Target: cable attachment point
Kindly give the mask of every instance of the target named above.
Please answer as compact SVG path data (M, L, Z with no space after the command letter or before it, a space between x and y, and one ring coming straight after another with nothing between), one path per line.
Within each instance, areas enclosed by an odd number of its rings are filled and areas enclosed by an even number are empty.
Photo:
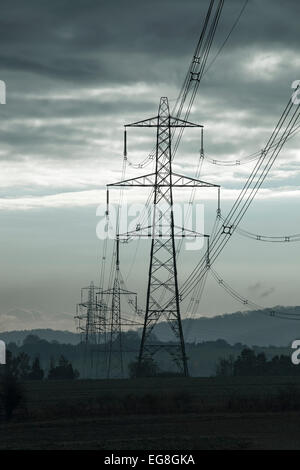
M191 72L191 76L190 80L193 81L193 80L196 81L200 82L200 72Z
M231 236L233 232L233 225L224 225L223 223L222 228L222 234L230 235Z

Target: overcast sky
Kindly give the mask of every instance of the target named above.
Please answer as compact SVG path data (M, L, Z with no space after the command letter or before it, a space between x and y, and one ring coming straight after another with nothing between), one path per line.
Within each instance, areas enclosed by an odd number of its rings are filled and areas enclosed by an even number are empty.
M82 287L93 281L98 284L102 242L96 238L96 207L105 202L105 184L121 179L123 124L156 115L160 96L168 96L171 108L182 84L200 33L208 4L208 0L151 0L147 1L61 0L3 0L1 4L0 35L0 77L7 85L7 103L0 106L0 217L1 268L0 287L0 330L45 327L74 329L73 317ZM271 133L291 94L291 83L300 78L299 33L300 3L295 0L249 0L247 7L224 48L203 78L189 120L205 125L205 153L207 157L222 160L236 160L261 149ZM242 295L266 306L283 305L299 305L298 244L261 244L235 235L214 267ZM300 168L299 139L297 134L286 145L243 222L242 227L257 233L279 235L299 233ZM222 185L222 208L225 215L254 164L237 167L220 167L205 161L201 179ZM141 240L137 253L135 244L122 248L122 269L130 289L138 291L143 306L147 270L149 245ZM198 314L209 315L239 310L239 306L210 279ZM193 176L199 153L199 136L187 131L174 162L176 171ZM208 63L214 58L243 5L245 0L226 0L222 16ZM129 161L138 162L144 159L153 146L153 133L129 132ZM205 223L209 230L215 214L214 195L200 192L196 196L205 206ZM197 255L188 253L181 258L180 281L190 271ZM127 178L146 172L128 167ZM130 193L131 200L143 201L144 193Z

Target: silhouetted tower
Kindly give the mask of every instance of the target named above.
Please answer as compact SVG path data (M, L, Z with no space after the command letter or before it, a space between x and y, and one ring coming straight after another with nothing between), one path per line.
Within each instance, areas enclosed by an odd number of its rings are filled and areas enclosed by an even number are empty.
M188 369L180 310L180 296L177 275L174 214L173 209L173 187L220 187L215 185L181 175L172 172L172 155L171 146L173 129L186 127L199 128L203 126L170 116L167 97L163 97L160 101L158 116L131 124L125 126L124 141L124 155L127 155L127 140L126 127L155 127L157 131L156 136L155 173L108 185L106 186L150 186L154 187L153 214L151 232L149 232L149 227L140 227L129 235L152 237L151 245L147 295L145 317L139 355L140 366L145 359L152 356L164 346L153 343L151 336L152 330L159 320L167 320L175 336L175 342L164 347L168 349L183 375L188 376ZM188 230L180 226L181 236L189 236Z
M110 333L109 344L108 371L108 377L114 374L113 373L117 367L117 374L122 378L124 374L123 362L122 339L121 316L121 305L120 286L120 282L119 275L120 277L119 262L119 241L117 238L116 245L116 270L113 288L111 292L112 299L111 302ZM113 354L118 356L113 359Z
M95 286L93 282L89 286L81 289L81 302L76 305L76 314L75 318L78 323L77 329L81 334L83 342L91 344L98 344L105 341L106 329L106 305L101 301L99 302L96 294L99 290L99 288Z
M109 331L108 359L107 378L123 378L124 376L123 351L122 338L122 326L134 326L135 323L124 318L121 311L121 299L123 296L130 297L129 303L131 302L135 304L133 309L137 310L137 298L136 293L126 290L121 287L122 281L120 270L119 245L119 238L117 235L116 244L116 263L115 276L113 286L113 288L102 292L102 294L108 298L111 296L111 308L109 324Z
M97 312L96 289L92 281L90 285L91 286L81 289L81 302L77 305L75 318L78 320L78 330L82 336L82 340L87 343L96 344L97 340L97 330L96 326L97 316Z

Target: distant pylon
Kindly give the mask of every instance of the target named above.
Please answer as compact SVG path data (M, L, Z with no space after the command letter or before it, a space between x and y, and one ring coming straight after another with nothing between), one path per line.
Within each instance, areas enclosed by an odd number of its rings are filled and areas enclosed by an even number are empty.
M188 367L180 311L180 296L178 287L173 204L173 187L219 187L219 186L181 175L172 172L172 154L171 150L172 134L172 129L176 127L183 128L189 127L196 128L203 128L203 126L170 116L167 97L161 97L157 116L130 124L124 127L153 127L157 128L155 163L155 173L107 185L108 187L113 186L152 186L154 190L152 227L149 235L149 227L140 227L134 232L130 232L131 236L152 236L145 317L139 355L139 366L147 358L164 347L161 343L156 344L152 342L151 333L158 321L163 319L168 322L174 334L174 343L166 346L178 366L181 373L186 376L188 375ZM189 230L180 227L182 236L189 236ZM127 136L125 131L124 136L125 140L124 153L127 154Z
M103 376L103 373L107 367L107 353L106 349L107 323L107 307L103 301L104 300L98 300L99 287L96 287L92 281L89 286L81 289L81 302L77 304L75 319L77 323L77 330L80 334L81 338L81 342L85 344L83 362L83 367L87 375L96 365L95 373L97 377L99 372ZM96 353L96 361L93 359Z
M108 362L108 370L107 375L109 379L113 375L113 370L120 369L117 372L117 376L123 377L124 373L123 360L122 339L121 316L120 284L119 279L117 275L114 281L112 292L111 316L110 325L109 351ZM118 359L112 357L116 353L118 354ZM115 362L117 362L117 367L115 366Z
M123 317L121 310L121 297L131 297L129 304L130 303L134 303L135 311L137 308L137 297L136 293L126 290L121 287L122 282L120 270L119 249L119 238L117 235L116 244L116 267L113 288L102 292L102 294L107 298L111 297L111 303L108 338L109 343L108 346L108 359L107 378L124 378L124 370L123 355L124 351L122 341L122 326L134 326L135 322L127 320Z
M81 336L81 341L87 344L94 345L102 344L105 345L107 332L107 307L103 300L98 300L99 287L96 287L92 281L89 286L81 289L81 302L77 304L75 319L77 322L77 330Z
M98 307L96 297L96 290L100 290L95 287L93 282L91 282L90 286L81 289L81 302L77 304L76 309L76 314L75 318L78 322L78 326L77 328L82 337L82 341L86 343L95 344L97 343L97 321Z

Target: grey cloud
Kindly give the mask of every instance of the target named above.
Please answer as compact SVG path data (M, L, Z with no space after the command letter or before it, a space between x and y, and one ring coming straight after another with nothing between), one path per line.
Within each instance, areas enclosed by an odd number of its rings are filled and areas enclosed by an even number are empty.
M260 281L258 281L248 287L248 290L254 294L258 294L260 298L264 298L267 297L275 291L275 288L273 287L265 288L265 283Z
M273 287L270 288L264 291L260 294L260 297L263 298L267 297L275 291L275 288Z
M189 1L184 4L179 0L152 1L148 3L132 0L126 4L120 1L65 1L39 2L31 0L26 1L2 1L2 20L1 63L4 68L23 71L29 70L42 75L49 75L54 78L73 81L100 82L106 81L113 82L135 81L137 74L141 79L156 76L156 71L153 65L153 57L157 58L161 74L166 57L173 57L180 66L176 69L180 71L184 59L189 57L200 32L208 2ZM239 47L260 46L290 47L297 48L299 4L296 0L285 1L284 12L281 4L270 0L262 2L250 1L238 27L235 32L235 39L227 45L225 51ZM225 4L216 41L216 49L224 38L243 3L236 0ZM136 69L133 69L132 56L136 62ZM16 46L20 49L17 55Z
M98 153L105 162L110 158L109 153L122 146L122 124L156 113L158 96L149 93L139 96L133 95L87 99L80 95L93 87L117 87L130 83L133 89L141 81L162 91L179 90L199 34L208 2L190 1L184 4L178 0L142 2L133 0L125 4L119 0L111 2L91 0L86 1L56 0L50 2L26 1L3 1L2 18L2 40L0 48L1 78L7 79L8 104L0 109L0 123L3 153L0 160L11 162L26 157L57 160L82 160L83 164ZM299 3L291 0L284 3L254 0L249 2L240 22L220 55L201 83L192 118L205 125L205 150L210 157L218 159L233 159L259 150L265 143L290 95L290 83L296 78L297 64L289 63L286 50L292 58L298 46L298 23L296 19ZM283 62L270 80L246 72L245 67L254 53L262 52L279 54ZM226 35L242 5L242 1L233 0L225 4L211 59ZM195 160L195 139L179 147L187 164ZM141 160L151 149L147 144L139 140L136 134L132 138L130 148L141 152ZM30 127L31 119L41 120L42 126ZM246 176L238 171L232 175L238 182ZM227 131L235 127L237 131L234 136L227 135ZM55 99L55 95L65 95L76 98ZM113 143L114 150L110 150L108 139ZM221 133L217 127L223 126Z
M248 291L249 290L254 292L261 289L262 287L262 286L261 282L257 282L253 284L248 287Z
M0 34L0 79L7 82L7 105L0 107L0 161L3 186L0 193L3 198L56 194L86 189L102 188L108 170L112 180L119 180L122 145L122 124L156 114L159 97L164 93L175 99L182 83L201 29L208 1L156 0L145 1L97 0L2 0L1 5ZM228 42L201 83L190 119L205 125L205 151L210 157L224 159L257 151L264 144L280 115L290 95L292 81L299 78L299 61L293 62L298 57L300 3L295 0L249 0L246 10ZM58 326L73 323L72 314L66 317L56 312L73 311L80 286L99 275L99 243L95 235L96 218L94 208L77 209L74 216L69 208L61 212L56 209L35 209L24 214L17 210L2 212L1 241L5 248L2 261L5 277L1 292L2 312L24 308L25 312L1 316L13 328L38 323ZM280 279L269 278L277 273L269 272L263 254L258 258L259 247L252 245L246 249L243 240L234 245L224 276L241 272L241 259L248 263L252 271L245 270L245 279L233 275L233 284L248 283L258 275L276 286L276 302L286 302L290 294ZM228 188L237 189L249 170L223 169L203 165L207 180L220 183ZM227 0L209 62L219 49L242 5L244 0ZM151 90L140 95L128 94L102 98L86 99L83 92L95 88L120 87L126 84L134 89L142 81ZM200 150L195 139L182 142L175 163L184 172L196 162ZM280 63L267 77L249 70L247 66L257 53L270 54L280 58ZM298 302L294 252L278 261L279 254L274 247L269 247L282 270L288 265L286 282L295 283L292 300ZM130 133L129 152L137 151L143 160L149 150L148 143L140 140L137 134ZM270 205L253 227L268 232L267 212L273 221L281 209ZM213 292L206 312L224 311L223 294ZM249 290L256 297L269 295L272 288L261 282L251 284ZM132 287L140 289L144 262L138 259L138 268L133 271ZM68 174L73 164L80 172L69 183ZM55 172L67 169L56 188ZM122 253L125 271L131 263L131 256ZM265 183L264 187L280 185L284 178L277 176L278 180ZM15 175L17 181L4 189L5 179ZM299 185L298 175L284 183ZM50 176L43 173L43 162L49 164ZM288 208L283 212L293 220L292 210ZM77 98L54 99L58 94ZM30 312L47 311L38 318ZM22 181L22 171L24 167L29 176ZM38 164L42 173L31 174ZM295 167L295 163L287 161L287 169ZM185 260L181 269L191 270ZM298 145L296 137L291 147L297 150ZM81 180L80 169L88 171ZM36 119L37 126L30 125Z

